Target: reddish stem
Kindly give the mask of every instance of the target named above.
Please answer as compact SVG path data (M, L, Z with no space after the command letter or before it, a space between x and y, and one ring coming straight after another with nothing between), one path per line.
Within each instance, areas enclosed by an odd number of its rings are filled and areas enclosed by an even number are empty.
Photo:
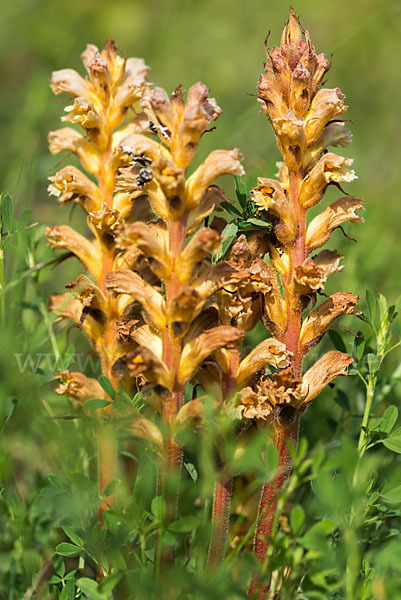
M278 426L276 429L276 446L279 456L278 470L273 480L263 486L260 499L257 528L255 533L254 542L254 553L265 571L267 566L266 563L267 554L269 547L269 539L272 533L276 516L278 500L282 489L290 474L291 470L291 459L288 446L289 441L296 445L298 441L298 432L299 428L298 419L294 423L288 426ZM267 584L260 586L260 576L254 573L249 591L249 596L251 596L258 590L257 600L263 600L269 590L269 585Z
M208 555L208 570L214 570L220 565L224 558L224 553L228 538L232 489L233 482L231 477L227 477L223 472L215 483L213 499L212 520L212 528L211 537ZM225 378L224 393L224 398L228 399L234 390L235 386L238 369L240 354L239 349L234 349L229 352L230 356L229 361L229 370Z

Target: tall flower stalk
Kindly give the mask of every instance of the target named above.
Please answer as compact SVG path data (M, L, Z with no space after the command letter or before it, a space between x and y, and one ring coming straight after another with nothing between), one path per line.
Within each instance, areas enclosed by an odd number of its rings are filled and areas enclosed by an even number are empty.
M50 151L54 154L67 151L76 155L92 179L74 166L64 167L50 178L49 192L63 204L76 201L83 208L92 237L88 239L67 225L47 227L46 235L52 248L65 248L80 259L87 272L65 286L69 292L51 298L51 307L61 317L69 317L78 324L95 348L101 360L102 374L108 378L114 388L118 388L121 376L113 367L131 344L119 334L119 328L127 303L116 300L108 291L105 283L107 275L121 265L115 241L116 233L123 223L132 221L138 216L129 198L115 192L117 171L120 166L131 163L120 147L121 140L134 131L142 131L144 126L141 114L123 125L129 110L144 93L147 68L142 59L130 58L126 60L118 55L113 42L107 42L101 53L94 45L88 45L82 57L88 75L85 79L71 68L53 72L50 85L55 94L67 94L73 97L73 103L65 109L67 114L61 120L81 126L85 135L70 126L49 133ZM60 384L56 390L60 394L65 394L82 402L89 399L104 397L109 403L101 411L97 433L99 452L99 492L102 497L106 486L117 476L117 452L115 438L109 423L112 417L113 394L107 395L97 381L77 372L64 371L58 374ZM110 502L112 498L105 498L100 505L100 519Z
M185 386L194 376L201 363L211 354L221 348L236 345L243 335L235 327L218 325L215 309L208 306L211 297L222 287L239 281L245 275L227 262L213 266L208 257L220 245L220 235L212 228L203 226L203 222L225 198L221 190L211 183L222 174L237 175L243 173L238 149L230 151L220 150L212 152L188 178L187 172L202 136L221 111L203 83L197 83L189 89L186 103L180 87L175 90L170 98L161 87L146 91L140 102L155 137L134 134L124 141L123 151L130 155L142 155L147 161L148 181L139 183L134 166L120 170L117 187L131 195L139 191L147 196L155 216L149 223L129 225L121 229L118 244L123 251L137 252L136 265L144 261L153 274L152 286L136 272L127 269L110 273L107 278L107 288L115 294L128 294L142 306L143 324L134 331L133 336L139 345L137 349L125 357L125 364L131 377L136 378L144 396L156 396L162 416L163 444L158 490L166 499L165 524L177 518L178 480L182 462L182 450L176 438L177 423L191 413L198 411L199 399L184 404ZM166 548L162 557L164 563L174 561L174 548Z
M297 444L300 417L315 397L337 376L347 374L347 368L352 360L348 355L337 351L329 351L304 374L302 368L304 356L316 345L338 317L355 312L358 296L345 292L337 292L315 307L317 295L321 294L328 276L342 268L339 264L342 257L334 250L324 250L315 254L330 238L333 231L348 221L359 222L363 220L356 211L363 208L362 201L347 195L338 199L308 223L307 212L321 201L328 186L332 184L341 189L340 183L355 180L355 174L350 168L352 160L327 151L328 146L346 146L351 140L351 133L339 118L347 109L341 89L322 89L323 79L330 66L326 56L316 53L307 31L302 28L293 10L284 29L280 47L267 48L266 72L258 80L258 99L274 130L283 161L279 164L279 180L259 178L257 187L252 190L252 198L259 208L269 215L274 232L269 241L270 258L277 280L273 285L274 298L265 304L264 321L273 336L285 344L291 360L290 367L268 378L263 375L242 393L242 415L272 421L279 458L278 470L275 478L262 489L253 551L263 568L267 568L269 541L273 528L277 506L277 499L290 471L290 444ZM262 600L266 595L269 585L260 582L260 577L254 575L249 593ZM284 294L278 291L280 283Z

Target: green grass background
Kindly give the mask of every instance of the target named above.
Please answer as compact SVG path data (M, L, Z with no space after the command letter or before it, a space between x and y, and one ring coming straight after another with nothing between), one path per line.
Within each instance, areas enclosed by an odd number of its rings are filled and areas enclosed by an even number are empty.
M250 177L271 176L279 156L271 128L253 96L257 79L264 66L264 38L270 29L270 44L278 43L290 6L280 0L88 0L64 2L53 0L13 0L2 4L0 16L0 171L1 191L12 193L19 214L25 208L32 208L35 221L42 225L72 222L83 229L83 215L58 206L47 194L47 178L58 169L59 157L51 157L47 149L47 131L59 128L64 104L54 97L48 85L52 70L73 67L83 72L80 55L88 42L101 46L111 37L126 55L143 57L151 68L150 80L170 92L180 83L186 88L201 79L209 88L223 110L215 132L203 137L198 160L203 159L211 149L239 147L244 155L244 166ZM401 4L395 0L293 1L293 5L310 34L318 52L333 53L333 65L328 76L327 87L340 87L346 95L354 141L343 153L353 158L358 180L345 188L348 192L366 200L365 225L348 225L345 230L358 240L357 244L345 239L336 230L328 247L339 248L344 255L345 270L333 277L328 292L342 289L363 295L367 286L394 301L400 293L401 248L400 219L401 158L400 139L400 30ZM27 562L26 573L31 573L41 551L34 533L35 509L20 508L36 501L33 490L41 487L48 473L79 461L79 432L73 423L52 421L48 416L65 413L65 399L61 400L29 370L22 376L18 370L14 353L51 352L48 329L39 310L46 305L49 292L62 292L65 284L81 272L79 266L70 261L32 281L27 277L6 295L7 317L1 332L0 355L0 410L6 415L11 397L20 399L17 410L7 427L7 436L0 439L0 479L14 490L16 506L22 511L18 526L24 539L22 555ZM17 276L20 265L50 257L38 227L35 242L27 246L23 238L6 246L6 280ZM320 403L314 414L308 413L306 431L324 432L324 409ZM329 191L322 207L339 196L335 189ZM68 332L68 343L81 339L76 329ZM66 345L63 333L58 340L62 352ZM227 191L232 193L232 183L224 182ZM43 545L50 543L44 535Z

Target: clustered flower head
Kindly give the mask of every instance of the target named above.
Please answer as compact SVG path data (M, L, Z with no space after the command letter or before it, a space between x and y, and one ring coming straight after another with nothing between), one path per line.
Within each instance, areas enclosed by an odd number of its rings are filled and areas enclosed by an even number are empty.
M316 344L340 316L355 312L358 296L345 292L337 292L315 308L317 295L322 293L328 276L344 268L339 264L343 257L335 250L324 250L314 253L329 240L333 231L348 221L361 222L362 218L357 211L363 208L363 201L347 195L341 197L307 223L307 211L321 201L328 186L333 184L341 190L341 183L352 181L356 176L350 168L352 160L328 151L329 146L346 146L352 139L351 133L339 118L347 110L341 90L321 88L330 64L324 54L316 54L307 31L302 28L293 10L283 33L280 47L266 48L267 58L264 74L260 75L257 88L259 101L274 130L283 161L278 163L278 180L261 177L251 193L253 200L272 225L273 231L267 242L270 259L270 290L264 293L263 320L270 332L284 345L291 358L291 367L270 376L264 372L239 393L238 416L279 422L277 407L289 405L294 408L293 418L300 414L317 394L338 375L345 375L352 358L338 351L329 352L302 377L302 360L311 347Z
M204 84L197 82L186 93L179 85L171 94L146 82L148 68L141 58L121 58L113 42L107 42L103 51L90 44L81 56L88 75L84 78L70 68L52 74L51 87L55 94L68 94L72 99L62 120L81 128L66 127L48 134L51 153L75 153L87 175L74 166L65 166L50 178L49 192L63 205L72 202L80 204L87 218L89 235L80 234L65 224L47 228L46 235L52 248L65 248L80 260L86 272L66 285L66 293L51 296L50 308L61 318L70 318L85 333L101 358L102 372L117 390L140 391L149 408L146 415L133 414L131 433L153 444L164 463L162 477L181 470L182 450L175 432L185 423L197 429L202 419L202 402L207 393L220 411L234 416L240 433L253 421L260 425L273 424L277 439L294 425L310 403L336 376L345 375L352 358L336 350L328 352L303 374L303 358L341 316L355 312L358 296L340 291L316 305L329 276L342 269L341 256L336 250L320 249L345 222L360 222L363 202L344 193L340 185L355 179L352 160L328 151L328 147L346 147L352 136L339 117L347 110L341 90L321 88L330 65L324 54L318 54L292 10L279 46L268 51L265 72L258 80L258 99L273 128L283 160L278 163L278 179L259 177L248 201L260 220L250 219L244 231L222 252L226 220L213 215L231 202L214 181L222 175L244 176L239 150L214 150L189 174L190 167L203 135L210 130L222 111ZM68 370L58 374L57 394L65 394L82 403L105 394L98 381ZM103 445L99 436L99 476L101 492L116 474L111 471L113 448ZM330 184L345 194L308 222L307 211L318 205ZM208 562L219 563L228 528L215 526ZM244 337L261 320L271 335L254 348L243 348ZM99 414L112 422L111 395L105 397L110 403ZM147 418L154 410L161 412L163 428ZM193 399L185 403L185 388L194 383ZM166 515L174 521L174 499L169 499ZM216 482L221 490L229 487L225 480ZM213 515L222 515L218 504L214 503ZM262 552L255 551L263 563Z

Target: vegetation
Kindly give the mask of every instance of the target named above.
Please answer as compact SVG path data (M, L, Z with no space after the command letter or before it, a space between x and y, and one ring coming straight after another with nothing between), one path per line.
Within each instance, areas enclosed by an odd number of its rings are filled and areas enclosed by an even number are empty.
M317 53L292 10L279 48L267 49L267 62L256 91L272 125L282 157L276 180L273 157L268 165L256 155L253 166L237 150L212 150L227 131L220 108L203 83L189 85L187 96L179 85L171 95L148 81L148 70L142 59L125 59L112 41L101 52L91 44L82 56L88 75L86 80L69 68L52 73L52 92L68 95L64 120L73 125L49 133L50 152L70 152L51 173L49 191L62 204L82 205L89 231L76 210L70 212L71 225L44 226L64 219L50 208L35 212L36 221L20 200L30 173L22 172L20 192L1 195L0 301L3 363L0 475L0 597L72 599L151 598L343 598L380 599L401 597L399 550L401 428L397 427L399 379L396 305L366 289L365 273L373 287L395 269L390 258L384 277L365 247L354 245L347 221L360 222L363 203L340 187L355 178L350 159L327 151L327 146L344 146L352 140L348 125L338 119L346 109L341 90L321 87L330 65L325 56ZM333 235L349 269L327 282L327 276L341 270L341 253L320 248ZM333 292L341 280L353 293ZM45 175L41 172L32 179L38 184ZM389 297L398 286L386 285ZM235 176L235 190L227 176ZM379 237L379 219L373 227Z

